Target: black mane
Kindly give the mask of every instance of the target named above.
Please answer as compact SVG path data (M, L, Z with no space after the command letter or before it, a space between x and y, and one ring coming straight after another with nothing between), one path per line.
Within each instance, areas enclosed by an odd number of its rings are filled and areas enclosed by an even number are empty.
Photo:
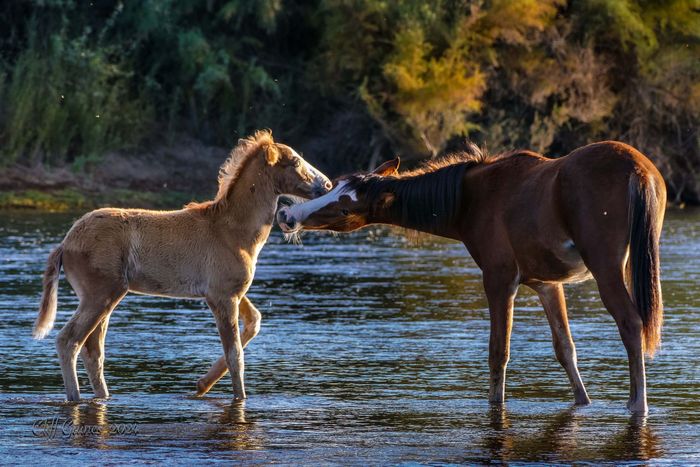
M464 174L467 169L483 162L483 158L463 157L459 159L452 157L448 164L435 168L435 163L428 164L427 168L398 177L383 177L373 174L354 175L348 178L347 189L355 190L359 194L371 200L378 200L384 192L393 194L395 198L382 214L397 224L404 227L431 233L436 233L450 226L460 208ZM372 212L373 217L378 213Z

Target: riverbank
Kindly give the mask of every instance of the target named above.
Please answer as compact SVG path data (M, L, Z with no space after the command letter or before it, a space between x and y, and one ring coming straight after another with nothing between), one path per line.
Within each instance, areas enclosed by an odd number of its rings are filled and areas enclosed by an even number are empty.
M47 167L40 164L29 166L17 165L0 169L0 209L29 209L45 211L63 211L93 209L106 206L172 209L194 200L210 199L216 193L218 168L227 157L228 149L204 145L200 142L192 140L180 140L173 144L158 146L136 151L111 152L96 160L60 167Z
M190 202L210 199L216 194L218 169L228 156L228 148L206 145L195 139L180 138L169 144L162 144L131 151L111 152L93 160L75 162L71 165L59 167L48 167L38 164L32 166L18 165L0 168L0 210L18 209L57 212L88 210L106 206L154 209L176 209ZM359 149L348 142L345 146L351 150L344 152L335 166L329 167L328 161L317 156L332 152L321 139L313 139L298 147L316 156L309 159L314 165L332 177L341 173L351 172L362 166L361 162L351 157L353 153L358 153ZM685 203L670 203L669 207L685 207Z
M24 190L0 192L0 210L33 210L51 212L65 212L79 210L89 210L108 206L153 209L172 209L185 204L196 198L192 193L173 191L154 192L119 189L106 190L98 193L83 192L75 188L67 188L62 190L52 191Z

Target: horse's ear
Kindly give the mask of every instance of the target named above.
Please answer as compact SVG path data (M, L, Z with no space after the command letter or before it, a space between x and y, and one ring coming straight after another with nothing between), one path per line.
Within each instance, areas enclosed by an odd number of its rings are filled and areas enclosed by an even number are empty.
M389 161L385 162L375 169L372 173L382 176L394 176L398 174L398 170L400 163L400 159L397 155L397 157Z
M270 166L275 165L278 161L280 156L277 148L275 144L268 144L263 147L263 151L265 156L266 161Z

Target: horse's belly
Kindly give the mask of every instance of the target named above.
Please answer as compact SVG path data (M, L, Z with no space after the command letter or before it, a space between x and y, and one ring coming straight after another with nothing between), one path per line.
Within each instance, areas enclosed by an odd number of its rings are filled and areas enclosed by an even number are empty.
M561 263L561 271L559 281L569 283L585 281L592 277L590 273L574 244L572 240L568 240L562 244L561 248L554 252Z
M136 293L150 295L183 298L195 298L204 296L205 289L198 278L202 275L191 274L191 271L181 271L176 268L168 267L156 267L152 264L136 264L130 266L127 271L127 278L129 290Z
M582 262L582 267L573 268L559 280L560 282L569 283L583 282L592 278L592 275Z
M525 267L520 268L525 280L550 281L569 283L579 282L589 280L592 276L571 239L563 242L554 249L543 249L537 254L527 256L530 258L538 258Z
M162 280L141 278L129 281L129 291L139 294L179 298L198 298L204 296L204 291L194 283L190 285L183 283L176 284L176 285L165 283Z
M184 288L172 288L155 286L148 284L136 283L129 285L129 292L145 295L166 297L175 298L200 298L204 296L204 293L197 290L191 290L189 291Z

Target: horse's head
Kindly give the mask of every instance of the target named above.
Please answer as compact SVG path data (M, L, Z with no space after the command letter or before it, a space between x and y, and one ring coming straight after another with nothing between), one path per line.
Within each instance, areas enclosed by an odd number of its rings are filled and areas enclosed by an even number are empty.
M353 181L360 180L361 174L341 177L335 181L333 188L330 192L313 200L281 208L277 214L277 221L284 233L291 233L301 230L329 230L341 232L346 232L358 229L370 223L372 218L383 209L393 202L393 193L382 193L378 196L367 196L367 193L356 189ZM371 173L370 177L384 177L397 175L399 164L399 157L383 164Z
M273 143L263 148L266 165L270 167L276 192L280 194L287 194L309 199L318 197L328 192L332 187L331 181L321 172L306 161L290 147L283 144Z

